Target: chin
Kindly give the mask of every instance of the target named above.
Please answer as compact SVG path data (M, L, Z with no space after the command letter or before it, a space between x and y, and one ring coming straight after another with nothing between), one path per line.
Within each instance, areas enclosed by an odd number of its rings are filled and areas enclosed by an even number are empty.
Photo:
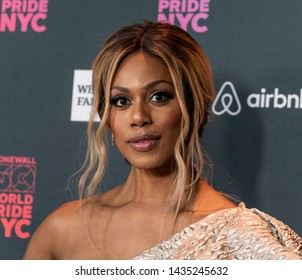
M167 160L159 159L158 156L155 160L153 157L153 159L146 157L145 157L142 159L141 160L137 158L133 159L126 159L131 165L134 169L135 168L142 170L151 171L156 171L160 170L161 172L166 171L167 171L170 173L171 173L172 167L172 160Z

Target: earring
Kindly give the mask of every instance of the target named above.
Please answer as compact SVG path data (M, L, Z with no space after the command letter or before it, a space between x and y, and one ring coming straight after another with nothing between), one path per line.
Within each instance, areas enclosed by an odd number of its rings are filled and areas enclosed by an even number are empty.
M111 139L112 137L111 141L113 147L115 145L114 140L114 136L113 133Z

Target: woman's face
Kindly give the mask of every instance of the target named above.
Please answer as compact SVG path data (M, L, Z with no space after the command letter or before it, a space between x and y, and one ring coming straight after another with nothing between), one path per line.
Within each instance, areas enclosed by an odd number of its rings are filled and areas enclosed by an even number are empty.
M135 167L148 170L155 169L171 171L171 164L174 157L174 147L180 133L181 123L181 112L178 100L177 100L171 76L167 67L160 59L141 52L128 56L121 64L118 69L112 84L110 101L111 105L111 111L109 119L109 125L113 135L115 144L126 159Z

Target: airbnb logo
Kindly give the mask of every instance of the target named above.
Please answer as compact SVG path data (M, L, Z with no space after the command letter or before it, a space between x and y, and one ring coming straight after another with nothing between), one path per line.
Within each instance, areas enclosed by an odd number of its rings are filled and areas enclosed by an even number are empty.
M273 92L267 92L267 88L261 88L259 93L255 92L247 95L246 100L246 104L249 108L253 109L257 108L258 109L302 109L302 90L301 88L299 94L295 93L287 94L281 92L279 88L274 88ZM222 115L226 113L232 116L238 115L241 111L241 104L238 95L232 82L226 81L222 86L218 93L216 98L212 106L212 112L216 115Z
M240 113L241 109L241 105L236 91L233 84L231 82L227 81L222 86L213 104L212 109L213 113L217 115L221 115L225 113L227 113L233 116L234 116Z

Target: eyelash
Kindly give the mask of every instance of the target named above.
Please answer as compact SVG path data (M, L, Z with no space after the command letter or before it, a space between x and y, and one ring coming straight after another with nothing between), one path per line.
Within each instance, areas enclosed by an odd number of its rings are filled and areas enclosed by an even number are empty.
M160 101L156 101L156 103L164 103L164 104L168 102L169 100L174 98L174 95L172 93L165 91L159 90L154 92L153 92L151 96L150 101L153 97L158 96L160 96L165 99Z
M149 101L156 104L166 104L169 100L174 98L174 96L172 93L165 91L159 90L152 93L150 98ZM131 104L131 102L128 98L123 95L117 94L119 95L113 96L110 99L110 104L114 106L119 108L123 108ZM163 100L157 101L152 101L153 98L157 96L161 96L159 97ZM120 101L125 102L128 104L119 104Z
M110 104L116 107L122 108L123 107L128 105L130 104L124 105L118 105L118 102L122 100L125 101L129 102L129 99L122 95L115 95L117 96L112 96L110 99Z

